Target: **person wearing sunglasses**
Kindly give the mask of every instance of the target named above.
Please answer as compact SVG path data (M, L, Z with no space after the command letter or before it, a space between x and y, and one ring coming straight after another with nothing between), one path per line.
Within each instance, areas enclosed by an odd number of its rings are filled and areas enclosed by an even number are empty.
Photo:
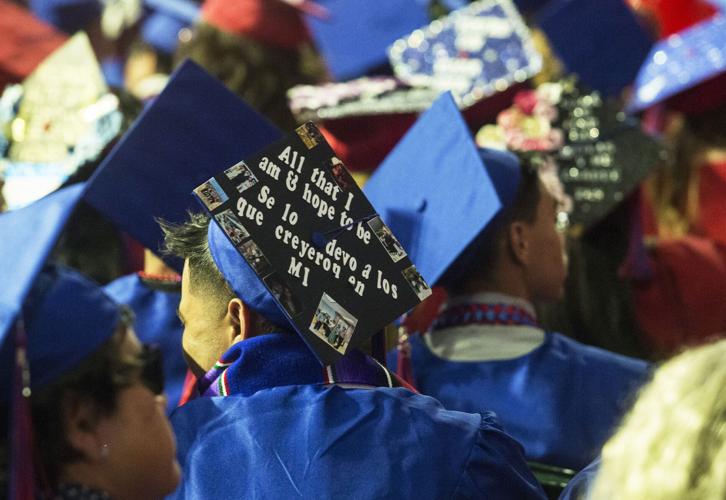
M65 267L44 264L62 226L83 189L79 186L64 189L26 208L3 214L0 218L0 230L5 237L0 249L0 260L10 266L0 279L0 394L0 420L4 420L0 434L1 475L7 480L8 498L99 499L157 499L173 491L180 479L180 468L175 456L175 440L167 417L160 357L156 349L142 345L133 330L131 313L115 302L96 284L77 272ZM22 244L14 239L26 237L29 230L35 233Z

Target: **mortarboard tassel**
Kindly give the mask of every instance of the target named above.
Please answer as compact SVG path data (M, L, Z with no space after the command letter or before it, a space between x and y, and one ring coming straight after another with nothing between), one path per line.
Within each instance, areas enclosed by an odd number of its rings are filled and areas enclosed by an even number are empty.
M9 496L10 500L32 500L34 496L34 478L32 424L30 401L30 372L27 360L27 342L23 319L19 318L16 324L15 335L16 351L13 389L11 447L11 458Z

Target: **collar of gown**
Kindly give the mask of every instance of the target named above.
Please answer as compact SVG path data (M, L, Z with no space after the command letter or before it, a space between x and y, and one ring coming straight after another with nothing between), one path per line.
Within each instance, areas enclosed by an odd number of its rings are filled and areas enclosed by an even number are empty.
M271 333L241 341L231 346L214 366L198 383L198 393L204 396L224 396L236 394L247 396L264 389L290 385L335 384L347 387L398 387L405 386L391 373L374 359L354 349L334 365L322 366L307 346L297 335L288 333Z
M433 330L424 335L424 340L428 348L437 356L452 361L468 362L507 360L528 355L543 344L545 340L545 332L541 328L528 325L491 325L471 324ZM475 294L455 296L449 299L443 309L442 314L449 308L468 304L513 305L522 309L536 319L536 312L530 301L500 293L484 292Z

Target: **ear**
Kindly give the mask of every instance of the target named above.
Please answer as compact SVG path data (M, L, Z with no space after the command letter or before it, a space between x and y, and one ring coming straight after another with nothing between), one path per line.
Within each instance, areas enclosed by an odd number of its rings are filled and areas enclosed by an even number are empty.
M82 453L87 461L94 462L100 462L104 457L104 441L98 430L98 417L97 412L90 402L80 401L70 405L65 416L65 429L68 442L74 449Z
M524 222L516 221L509 225L508 239L510 252L515 262L518 264L526 266L530 260L532 251L530 233L530 226Z
M255 335L252 330L251 315L251 309L239 299L235 297L228 302L227 311L227 316L232 327L231 344L250 338Z

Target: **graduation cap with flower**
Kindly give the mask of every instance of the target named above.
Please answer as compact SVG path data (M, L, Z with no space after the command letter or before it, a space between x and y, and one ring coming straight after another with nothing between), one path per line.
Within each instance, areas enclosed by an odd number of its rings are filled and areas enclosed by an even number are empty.
M56 189L85 162L95 159L123 127L118 98L109 92L88 39L84 33L78 33L41 63L22 84L8 87L0 98L0 170L5 181L3 193L11 209L22 206Z
M499 114L496 125L484 125L475 136L481 146L508 149L529 157L534 162L554 168L572 205L569 220L575 230L588 228L603 218L632 192L648 173L666 159L666 152L660 142L640 131L638 120L623 113L615 103L606 99L598 91L589 91L571 78L559 82L543 84L534 90L521 92L516 96L512 107Z

